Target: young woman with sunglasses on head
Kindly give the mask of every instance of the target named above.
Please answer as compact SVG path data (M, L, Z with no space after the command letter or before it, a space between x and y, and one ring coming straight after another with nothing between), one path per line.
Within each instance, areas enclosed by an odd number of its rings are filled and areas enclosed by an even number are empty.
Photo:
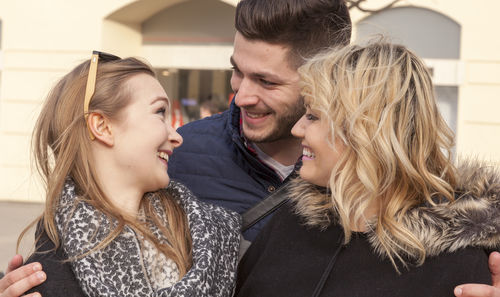
M291 133L302 139L303 153L300 178L294 181L290 190L290 203L278 211L241 260L239 267L236 296L397 296L453 296L454 287L463 283L491 283L485 249L498 249L500 245L500 177L494 168L470 162L457 168L453 164L451 150L454 137L437 110L430 74L421 60L404 47L380 42L361 46L352 45L341 49L333 49L314 58L298 69L302 79L306 113L294 126ZM276 281L268 281L271 274Z
M123 59L94 51L92 59L79 65L57 83L46 99L33 134L35 160L46 186L46 209L37 224L43 239L37 239L37 250L46 250L47 243L63 250L78 281L79 287L66 286L67 275L53 274L52 269L62 265L57 261L46 261L46 253L35 252L28 262L40 261L47 276L47 281L32 290L47 296L181 296L231 296L238 257L240 218L237 214L200 202L182 185L169 179L167 172L168 160L173 150L182 144L182 138L171 126L169 115L170 101L149 65L134 58Z

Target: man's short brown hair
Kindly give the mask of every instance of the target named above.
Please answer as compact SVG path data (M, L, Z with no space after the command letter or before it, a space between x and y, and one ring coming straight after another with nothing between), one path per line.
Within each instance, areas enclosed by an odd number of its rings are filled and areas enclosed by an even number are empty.
M349 44L351 36L351 22L348 8L343 0L242 0L236 6L235 27L246 39L263 41L273 44L279 44L289 47L289 57L290 65L296 68L303 64L306 59L325 49Z

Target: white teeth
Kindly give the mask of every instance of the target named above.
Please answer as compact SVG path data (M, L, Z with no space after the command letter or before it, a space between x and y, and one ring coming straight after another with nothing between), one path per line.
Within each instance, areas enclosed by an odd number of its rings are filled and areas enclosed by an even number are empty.
M258 118L262 117L266 115L266 113L253 113L247 112L248 117L253 118Z
M167 161L167 163L169 159L169 155L167 153L163 152L157 152L157 156Z
M309 148L304 147L303 150L303 155L307 157L315 159L313 158L315 158L315 154L311 151L310 152Z

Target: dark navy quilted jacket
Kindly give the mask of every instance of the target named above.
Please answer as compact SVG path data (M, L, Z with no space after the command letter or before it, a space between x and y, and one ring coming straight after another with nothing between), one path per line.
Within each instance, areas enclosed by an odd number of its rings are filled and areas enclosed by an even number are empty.
M192 122L177 129L184 139L182 146L176 149L170 159L168 172L171 178L179 181L188 187L200 200L218 205L235 211L241 214L267 196L274 190L281 187L283 183L275 172L257 159L254 154L248 151L239 132L240 109L234 104L234 99L229 110L211 117ZM246 239L252 241L270 217L269 216L242 234Z

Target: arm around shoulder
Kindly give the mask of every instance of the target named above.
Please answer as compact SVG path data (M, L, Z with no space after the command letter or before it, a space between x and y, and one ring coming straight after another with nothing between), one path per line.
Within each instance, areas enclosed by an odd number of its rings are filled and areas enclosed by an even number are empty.
M460 297L500 297L500 253L496 252L492 252L489 257L489 268L491 273L492 285L476 284L465 284L457 286L454 291L455 296Z
M22 266L21 267L23 259L20 255L16 255L9 263L6 273L7 274L0 279L0 297L14 297L23 295L29 297L40 296L36 292L28 295L24 295L26 291L36 286L45 281L46 277L45 273L42 270L40 263L33 263Z
M47 280L43 283L31 289L27 293L40 292L42 296L53 297L73 296L80 297L85 296L72 270L70 263L65 261L67 258L64 252L60 249L54 251L54 244L50 240L46 234L43 231L37 245L35 253L30 256L26 262L27 263L32 263L36 262L41 264L46 275Z

